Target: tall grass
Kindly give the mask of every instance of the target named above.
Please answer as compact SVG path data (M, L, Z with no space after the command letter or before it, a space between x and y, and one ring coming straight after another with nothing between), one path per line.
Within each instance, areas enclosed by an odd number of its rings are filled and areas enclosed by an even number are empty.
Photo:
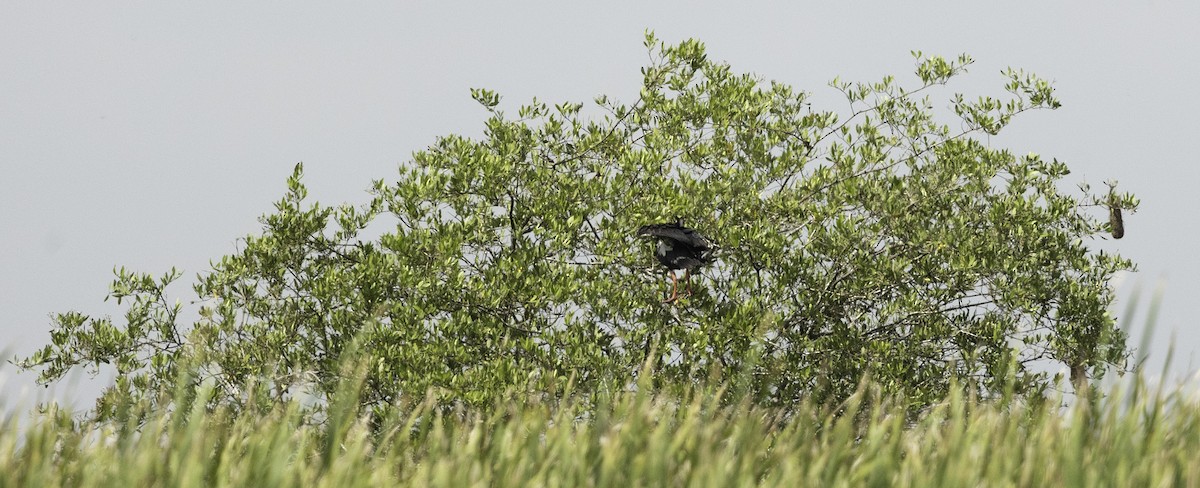
M1181 393L1154 394L1138 382L1111 391L1099 403L1079 402L1065 409L1032 407L1021 403L984 403L953 395L915 420L864 388L832 415L823 406L800 404L788 418L742 403L722 402L719 394L696 394L684 399L625 392L599 404L512 402L487 412L438 410L428 403L412 405L373 423L361 416L342 414L354 402L352 386L324 423L309 422L300 403L292 402L259 414L205 410L201 401L172 411L152 413L140 427L73 423L69 416L49 410L23 428L11 417L0 428L0 486L331 486L341 488L362 486L848 486L1200 486L1200 404Z

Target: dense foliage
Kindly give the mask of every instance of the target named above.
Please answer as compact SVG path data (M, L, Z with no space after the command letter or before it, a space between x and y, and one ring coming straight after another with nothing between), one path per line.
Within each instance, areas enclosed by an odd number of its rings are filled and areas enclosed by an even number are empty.
M111 295L130 303L124 324L75 312L58 315L51 343L23 362L53 381L77 364L114 364L119 380L99 406L102 416L125 394L137 396L169 384L183 364L194 365L215 384L214 403L238 403L249 378L265 376L276 400L304 391L325 399L333 393L348 344L370 358L363 403L383 406L433 390L439 399L488 406L503 392L590 391L633 383L645 363L659 385L689 385L714 376L735 377L757 403L787 407L807 395L818 401L845 399L864 375L920 406L944 397L954 383L983 396L1006 390L1035 394L1050 382L1039 362L1066 364L1077 382L1125 362L1125 338L1108 313L1111 275L1132 265L1125 259L1091 250L1088 243L1110 229L1105 205L1133 210L1138 202L1131 195L1071 195L1058 187L1069 171L1065 163L992 147L979 137L998 133L1022 112L1059 107L1048 82L1023 72L1006 71L1006 98L951 96L941 122L930 94L965 71L971 59L916 56L917 85L906 89L889 76L874 84L831 83L848 101L849 113L812 110L809 93L735 71L710 59L696 40L666 46L647 35L651 57L638 98L626 105L601 96L588 111L578 103L524 105L513 118L500 110L500 96L481 88L472 94L490 113L483 138L445 136L414 156L394 181L376 180L368 203L333 207L306 203L299 165L274 213L263 216L264 230L199 277L194 289L203 302L198 323L179 324L180 305L169 302L163 290L179 273L157 277L120 270ZM665 280L646 243L633 235L638 226L679 217L720 244L717 261L691 280L696 294L675 303L662 304Z

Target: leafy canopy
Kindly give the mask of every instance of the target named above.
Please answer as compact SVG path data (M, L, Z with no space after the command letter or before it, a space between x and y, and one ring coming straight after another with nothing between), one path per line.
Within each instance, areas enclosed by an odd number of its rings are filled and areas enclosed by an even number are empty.
M582 103L524 104L513 118L501 110L500 96L482 88L471 93L489 113L482 139L445 135L402 167L395 181L375 180L366 204L331 207L307 203L299 164L273 214L263 216L263 229L197 279L201 320L185 327L177 323L180 305L167 303L162 290L180 275L175 270L159 278L119 270L111 296L130 303L123 325L73 312L57 316L50 344L21 363L54 381L75 365L114 364L119 378L98 407L103 416L122 394L144 394L171 382L183 364L194 365L220 388L217 400L237 404L246 381L264 377L279 398L301 391L329 397L350 344L368 360L365 404L382 405L433 390L443 399L486 405L505 391L553 392L572 382L575 392L630 384L648 363L658 385L690 384L716 376L738 376L757 402L785 406L808 394L819 400L845 398L864 374L921 405L942 397L954 383L986 395L1006 391L1035 394L1051 382L1039 362L1064 363L1080 381L1123 363L1127 355L1124 335L1106 311L1113 297L1108 280L1131 262L1088 248L1110 225L1090 214L1093 206L1137 207L1133 195L1064 194L1057 185L1069 173L1065 163L991 147L982 136L998 133L1024 111L1060 107L1049 83L1029 73L1006 70L1005 98L951 96L949 122L940 121L930 94L972 64L965 54L953 60L915 53L917 85L905 89L890 75L875 83L831 82L850 104L849 113L812 110L807 92L738 72L710 58L697 40L666 46L647 34L650 61L638 97L627 105L600 95L586 112ZM652 243L633 236L638 226L679 216L721 245L717 261L692 279L695 294L674 304L661 303L667 281L651 254ZM365 237L371 224L385 229L378 238Z

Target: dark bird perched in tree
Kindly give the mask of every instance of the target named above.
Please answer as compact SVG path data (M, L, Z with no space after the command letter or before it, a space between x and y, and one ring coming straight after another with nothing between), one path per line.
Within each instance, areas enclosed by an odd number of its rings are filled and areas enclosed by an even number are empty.
M1121 239L1125 234L1122 214L1122 210L1115 194L1111 188L1110 189L1108 205L1110 210L1110 226L1111 234L1114 239Z
M687 295L692 295L689 278L692 270L710 262L716 246L705 236L694 230L683 226L680 219L673 223L663 223L644 225L637 230L637 236L650 236L658 239L655 256L661 264L667 268L672 281L672 294L664 302L669 303L680 298L678 291L678 278L673 271L681 269L685 270L683 279L687 287Z

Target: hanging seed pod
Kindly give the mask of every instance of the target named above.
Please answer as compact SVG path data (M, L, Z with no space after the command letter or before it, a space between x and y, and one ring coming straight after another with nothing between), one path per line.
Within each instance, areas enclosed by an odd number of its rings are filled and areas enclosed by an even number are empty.
M1108 206L1110 210L1110 226L1111 234L1114 239L1120 239L1125 235L1121 208L1117 202L1115 194L1110 189Z

